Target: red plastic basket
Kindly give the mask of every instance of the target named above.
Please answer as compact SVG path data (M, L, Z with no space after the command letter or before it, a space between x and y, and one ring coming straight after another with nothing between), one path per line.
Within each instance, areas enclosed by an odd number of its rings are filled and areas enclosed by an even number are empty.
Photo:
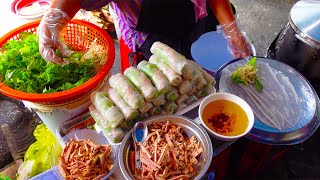
M89 80L83 84L77 87L67 90L59 92L43 94L29 93L18 91L11 88L0 82L0 92L9 97L20 100L24 100L41 104L52 105L67 103L73 101L74 101L87 95L100 85L108 76L107 76L114 62L115 54L114 43L112 39L106 31L99 27L91 23L85 21L79 20L72 20L68 25L67 31L63 37L66 43L70 45L74 50L84 50L90 43L94 41L98 44L104 47L108 54L107 58L106 63L98 73L93 77ZM11 31L5 35L0 39L0 48L4 44L9 40L14 39L19 39L19 33L24 31L29 32L36 33L37 28L40 22L41 21L36 21L24 25L17 28Z

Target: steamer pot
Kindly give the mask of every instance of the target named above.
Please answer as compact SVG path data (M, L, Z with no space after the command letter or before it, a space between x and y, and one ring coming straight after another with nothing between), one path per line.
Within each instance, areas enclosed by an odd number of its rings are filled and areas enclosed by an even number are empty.
M297 2L290 11L288 18L288 22L285 28L283 28L275 39L269 47L267 53L267 57L281 61L286 63L293 67L302 73L310 82L316 90L319 95L320 91L320 1L316 0L303 0Z

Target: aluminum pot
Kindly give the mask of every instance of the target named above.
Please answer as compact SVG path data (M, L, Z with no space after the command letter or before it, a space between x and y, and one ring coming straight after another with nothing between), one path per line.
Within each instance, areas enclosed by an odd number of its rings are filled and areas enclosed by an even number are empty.
M197 180L201 179L206 173L211 163L212 158L213 154L213 148L211 140L205 129L190 119L182 116L172 115L163 115L152 118L145 121L146 124L149 125L155 122L164 123L168 121L182 127L183 131L188 137L195 136L200 140L202 145L203 151L199 156L198 160L199 162L196 167L196 171L199 171L194 179ZM129 180L135 179L133 174L129 166L128 158L129 150L133 148L132 141L132 129L124 138L122 143L118 152L119 165L122 173L125 178Z
M303 0L297 2L291 9L288 17L289 21L285 28L282 29L276 38L273 42L268 48L267 57L285 62L299 71L308 79L315 89L319 96L320 92L320 1L316 0Z

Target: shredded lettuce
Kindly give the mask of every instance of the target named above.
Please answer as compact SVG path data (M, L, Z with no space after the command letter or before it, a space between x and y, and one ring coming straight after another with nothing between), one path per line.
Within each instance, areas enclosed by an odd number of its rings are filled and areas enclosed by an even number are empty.
M58 142L51 132L45 125L46 124L41 124L36 127L36 128L33 133L37 141L30 145L26 152L24 156L24 161L20 167L19 168L17 178L20 179L30 178L39 174L51 168L50 163L52 159L52 152L54 148Z
M21 91L31 93L50 93L70 89L79 86L88 80L96 74L96 68L94 63L95 59L81 58L86 52L75 52L69 58L71 62L66 65L62 66L45 61L41 56L39 52L39 47L38 38L35 34L24 32L19 34L20 40L10 40L5 43L0 51L0 81L12 88Z
M258 76L258 69L256 65L256 57L253 57L248 61L246 65L243 66L238 68L234 71L232 72L231 76L231 80L235 83L247 85L250 84L254 84L259 92L261 92L263 89L263 84L259 81Z

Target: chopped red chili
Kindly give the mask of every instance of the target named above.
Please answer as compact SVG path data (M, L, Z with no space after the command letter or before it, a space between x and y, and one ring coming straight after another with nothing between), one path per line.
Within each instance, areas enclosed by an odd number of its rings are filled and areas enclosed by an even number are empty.
M208 119L208 123L210 123L214 129L215 132L222 134L228 133L232 131L233 130L232 125L233 127L233 119L234 119L231 115L231 117L228 115L224 113L219 113L212 116L212 117Z

